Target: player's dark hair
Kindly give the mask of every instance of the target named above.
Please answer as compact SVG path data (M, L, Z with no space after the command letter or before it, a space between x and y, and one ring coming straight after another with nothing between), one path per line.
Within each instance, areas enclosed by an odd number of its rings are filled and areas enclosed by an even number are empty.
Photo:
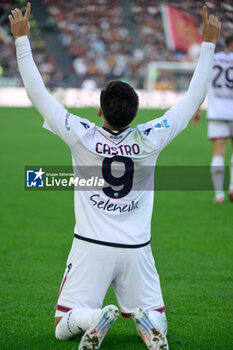
M122 128L130 124L136 115L138 108L139 103L139 99L137 94L133 88L128 84L124 82L114 80L109 82L105 88L101 91L100 100L100 106L104 117L111 126L118 128Z
M226 46L228 47L231 43L232 41L233 43L233 34L228 36L227 35L225 42Z

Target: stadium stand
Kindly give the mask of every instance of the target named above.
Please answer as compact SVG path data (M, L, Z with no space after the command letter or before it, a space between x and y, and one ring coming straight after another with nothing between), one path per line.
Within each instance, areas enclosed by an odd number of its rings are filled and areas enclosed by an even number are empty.
M136 88L144 88L144 69L149 61L175 61L186 60L185 54L180 51L169 52L166 47L160 10L161 1L155 0L95 0L70 1L56 0L40 0L32 1L32 45L35 60L39 67L45 81L50 87L59 85L62 80L66 86L86 87L90 89L97 87L102 87L106 80L121 78L131 82ZM21 84L17 71L13 42L9 32L8 14L11 8L24 6L26 1L20 0L16 1L2 0L0 4L0 85L5 84L10 77L12 84L17 85ZM224 47L224 38L233 31L233 8L231 0L208 0L207 4L211 12L218 14L223 24L222 34L218 46L218 51ZM169 1L169 5L182 9L194 16L201 23L200 9L202 5L201 1L194 2L190 0L178 1ZM52 41L56 42L56 50L51 46ZM37 5L37 11L33 11L33 5ZM39 16L42 11L44 16Z
M16 1L6 0L2 0L0 4L0 86L8 85L13 86L21 85L21 80L18 73L18 69L15 54L15 49L13 40L10 34L9 20L8 17L10 10L16 7L23 9L26 2L20 0ZM33 51L35 60L43 76L43 78L47 85L51 87L59 85L59 83L63 77L62 70L58 68L55 57L49 53L45 40L42 39L40 28L32 13L30 22L31 28L31 44Z

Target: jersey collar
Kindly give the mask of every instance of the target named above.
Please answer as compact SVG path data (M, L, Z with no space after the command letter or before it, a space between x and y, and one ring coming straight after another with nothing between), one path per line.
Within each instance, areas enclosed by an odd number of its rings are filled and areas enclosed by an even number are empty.
M132 130L128 127L125 129L118 131L114 131L104 127L100 127L98 130L98 131L100 134L111 142L115 144L119 144L120 143L130 134Z

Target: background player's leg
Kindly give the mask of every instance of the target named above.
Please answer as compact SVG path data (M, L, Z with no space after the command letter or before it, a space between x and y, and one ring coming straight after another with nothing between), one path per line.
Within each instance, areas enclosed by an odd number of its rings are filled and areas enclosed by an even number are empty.
M229 197L232 202L233 202L233 137L232 140L232 153L230 167L230 178L229 193Z
M220 138L218 139L214 139L213 142L213 154L211 164L211 173L215 194L215 202L223 203L225 195L224 194L224 159L226 151L226 139L224 138Z

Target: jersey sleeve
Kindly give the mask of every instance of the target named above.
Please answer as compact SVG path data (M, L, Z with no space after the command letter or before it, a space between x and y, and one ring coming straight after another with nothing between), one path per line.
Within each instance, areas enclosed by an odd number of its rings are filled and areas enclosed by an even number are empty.
M44 118L43 127L48 130L52 132L58 136L71 148L79 139L90 127L95 125L88 120L79 117L68 112L61 104L56 113L54 113L54 117L50 118Z
M187 92L183 98L179 101L160 118L151 121L137 128L145 134L145 132L148 128L148 139L154 147L155 150L160 151L176 136L185 128L187 127L188 123L205 98L212 71L213 60L215 45L209 42L203 42L201 46L200 56Z
M44 84L41 76L34 62L32 55L29 41L26 35L16 39L15 43L16 45L16 52L19 69L27 94L32 103L41 114L44 119L43 127L51 131L65 141L70 147L77 142L84 132L94 124L85 119L81 118L69 113L47 90Z
M180 115L181 111L174 106L174 107L170 109L162 116L153 120L149 121L148 123L139 125L138 128L140 132L143 136L143 138L146 143L150 143L151 147L149 148L153 151L159 152L169 144L183 129L187 126L188 122L184 124Z

